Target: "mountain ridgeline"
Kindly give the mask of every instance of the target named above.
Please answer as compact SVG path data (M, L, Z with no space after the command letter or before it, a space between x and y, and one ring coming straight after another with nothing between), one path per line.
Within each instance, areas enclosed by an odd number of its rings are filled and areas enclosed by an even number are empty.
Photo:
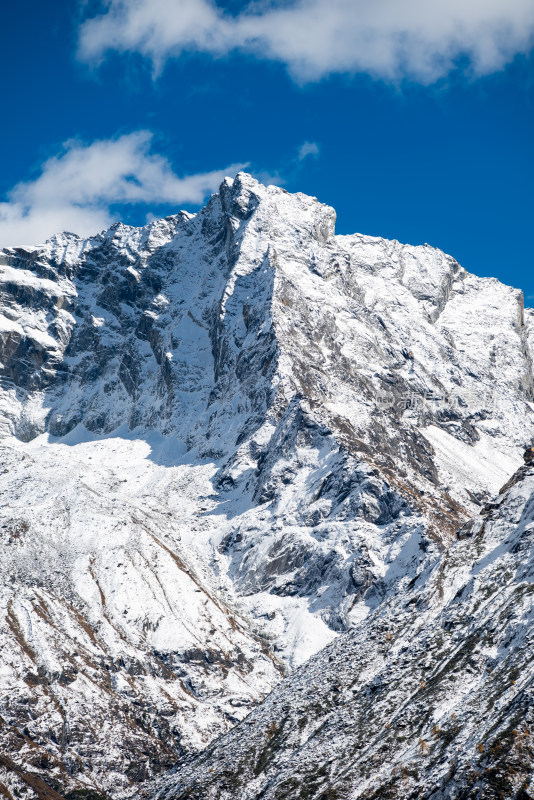
M467 273L453 258L429 246L415 247L364 235L336 236L334 210L309 197L262 184L242 172L228 180L197 215L182 212L137 229L119 224L88 240L63 232L41 246L0 250L0 433L2 500L0 507L0 794L42 800L152 797L161 800L324 800L328 798L476 800L534 797L531 638L533 583L534 480L530 446L534 440L534 312L524 308L521 291Z

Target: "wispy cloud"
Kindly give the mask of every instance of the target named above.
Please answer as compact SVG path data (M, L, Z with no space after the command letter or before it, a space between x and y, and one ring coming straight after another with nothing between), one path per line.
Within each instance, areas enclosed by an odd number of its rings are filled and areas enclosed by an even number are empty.
M299 147L298 157L298 161L301 162L309 157L315 158L319 157L320 149L317 143L313 142L306 141Z
M518 54L528 52L534 41L534 3L530 0L295 0L252 3L247 10L235 16L226 13L212 0L108 0L106 12L84 22L80 31L79 55L86 62L97 63L110 51L139 53L151 59L157 72L167 59L188 51L197 51L218 56L239 50L284 63L295 79L301 82L317 80L332 73L366 73L385 80L396 81L406 78L428 84L448 74L462 58L467 60L473 75L484 75L501 69Z
M38 176L33 180L17 184L8 194L6 202L0 203L0 247L39 243L58 231L69 230L82 235L90 235L108 226L115 219L111 207L119 205L201 204L209 194L216 190L226 175L232 176L248 164L231 164L224 169L181 177L176 175L167 159L151 152L152 134L148 131L139 131L112 139L95 141L89 144L74 140L65 143L60 153L44 163Z

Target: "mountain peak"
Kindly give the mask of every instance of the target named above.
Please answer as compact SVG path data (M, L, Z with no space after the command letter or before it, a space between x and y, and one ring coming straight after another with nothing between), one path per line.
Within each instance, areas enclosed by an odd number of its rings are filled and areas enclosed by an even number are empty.
M363 235L335 236L335 211L314 198L267 186L240 172L195 215L180 213L138 229L120 224L88 240L61 234L39 248L4 250L0 256L0 426L6 503L0 510L1 584L11 688L0 701L5 751L12 752L12 729L28 729L27 753L36 740L66 773L69 793L88 785L121 796L181 755L191 755L247 715L286 671L297 667L334 640L364 629L365 618L374 620L426 580L436 560L457 541L457 531L493 497L521 463L525 448L534 440L532 321L517 290L470 274L442 251ZM92 733L84 727L93 686L97 725ZM83 759L83 779L66 770ZM17 695L37 698L36 706L15 703ZM105 766L110 741L114 769Z

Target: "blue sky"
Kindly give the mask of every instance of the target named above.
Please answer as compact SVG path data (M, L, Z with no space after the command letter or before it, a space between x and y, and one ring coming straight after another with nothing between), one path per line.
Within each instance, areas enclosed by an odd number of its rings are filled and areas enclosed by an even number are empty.
M152 215L166 215L184 207L194 211L217 186L222 176L243 165L258 176L316 196L337 208L339 233L363 232L417 244L427 242L452 254L469 270L520 286L534 305L534 259L531 246L534 174L534 4L529 0L450 0L431 4L418 0L284 0L249 5L236 1L216 4L207 0L111 0L105 5L58 0L50 4L29 0L2 6L0 22L0 76L4 114L1 130L0 245L37 243L58 228L91 233L119 218L139 225Z

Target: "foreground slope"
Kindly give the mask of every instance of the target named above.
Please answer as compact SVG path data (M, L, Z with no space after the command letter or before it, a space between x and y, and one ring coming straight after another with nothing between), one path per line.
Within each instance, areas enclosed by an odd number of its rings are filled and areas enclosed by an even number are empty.
M202 755L164 780L153 794L157 800L292 799L363 798L367 800L476 798L480 800L525 800L533 796L534 742L533 648L534 582L534 466L530 463L517 472L498 497L461 531L461 538L410 587L372 613L357 629L342 636L282 683L257 710Z
M148 446L114 437L100 445L91 441L63 447L64 455L38 440L22 448L0 444L3 496L0 511L1 570L2 574L0 648L0 751L13 757L13 765L0 765L0 781L12 791L18 787L17 767L36 770L62 793L86 789L119 792L127 790L157 771L172 765L180 754L199 750L245 715L280 678L281 668L264 642L250 631L250 624L221 598L215 578L177 538L170 505L161 497L151 505L137 500L125 487L157 491L159 472L142 461ZM201 493L209 481L201 465L195 475L187 469L187 485ZM182 506L182 522L196 527L198 519ZM179 486L184 477L179 466L171 469L173 482ZM112 457L121 468L119 477L113 467Z
M197 752L241 720L283 676L383 604L392 603L455 538L455 531L493 495L520 463L523 450L534 437L531 310L524 310L521 293L494 280L473 277L442 251L358 235L335 236L335 211L312 198L259 184L248 175L228 179L198 215L182 213L138 229L120 225L88 240L61 233L42 246L0 252L0 424L3 467L0 546L2 665L0 676L0 738L10 760L0 778L7 785L29 769L62 793L87 790L124 795L177 759Z

